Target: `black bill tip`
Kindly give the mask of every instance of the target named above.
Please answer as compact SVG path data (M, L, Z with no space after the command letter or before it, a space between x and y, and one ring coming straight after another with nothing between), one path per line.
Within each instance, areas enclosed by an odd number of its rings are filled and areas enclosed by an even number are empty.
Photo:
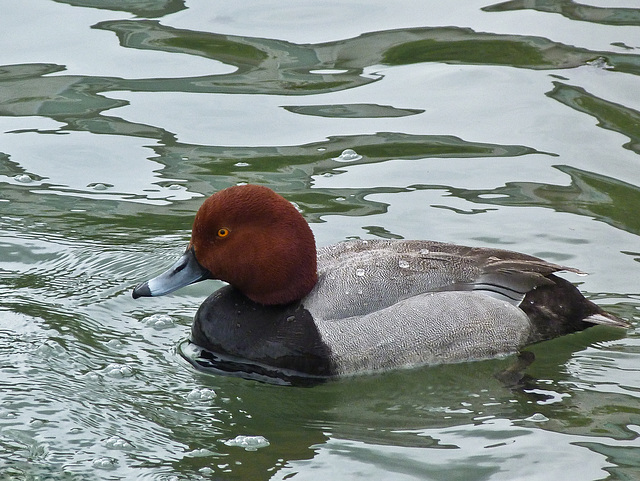
M142 297L152 297L152 295L151 291L147 282L143 282L135 287L132 292L132 297L135 299Z

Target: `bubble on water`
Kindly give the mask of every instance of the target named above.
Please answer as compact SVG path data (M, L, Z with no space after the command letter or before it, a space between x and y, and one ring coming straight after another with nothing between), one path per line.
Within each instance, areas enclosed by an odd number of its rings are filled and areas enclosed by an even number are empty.
M182 189L182 186L178 184L172 184L167 188L170 190L178 190Z
M18 174L14 176L14 180L21 183L28 183L32 182L32 178L28 175L26 174Z
M331 159L334 160L338 162L351 162L362 159L362 156L358 154L352 149L346 149L337 157Z
M207 388L195 388L187 394L186 399L191 402L198 402L209 401L217 397L217 395L215 391L211 389Z
M107 187L105 184L101 183L94 183L92 187L94 190L103 191L107 189Z
M365 270L361 268L360 268L356 270L356 276L360 277L364 277L365 275Z
M125 345L118 339L110 339L105 345L111 349L119 349L123 347Z
M238 162L234 164L234 166L239 167L246 167L250 165L249 163L245 162Z
M129 450L133 448L133 445L127 441L117 436L112 436L105 441L105 445L107 448L121 450Z
M410 265L408 261L404 260L400 260L398 263L398 265L399 267L404 269L409 268Z
M65 352L64 348L60 344L53 340L47 340L37 348L37 353L44 358L58 357Z
M172 318L168 315L164 314L153 314L153 315L143 318L142 322L149 327L151 327L156 330L160 330L175 326Z
M609 63L607 58L602 56L601 56L591 61L586 62L586 64L592 67L594 67L599 69L608 70L613 68Z
M341 202L345 201L347 199L344 197L336 197L335 200Z
M82 378L87 380L91 382L96 382L100 381L101 378L99 374L93 371L90 371L83 375Z
M259 435L257 436L253 436L239 435L232 439L223 442L226 446L235 446L244 448L247 451L256 451L257 449L266 447L270 445L269 441L264 437Z
M188 452L186 455L189 457L206 457L211 456L215 454L214 452L208 449L204 448L198 448Z
M126 365L116 363L112 363L107 366L103 371L105 376L118 379L121 378L131 377L133 374L132 368Z
M44 420L38 419L32 419L29 424L30 424L31 427L38 428L44 426L45 422Z
M533 422L541 423L539 422L545 422L549 421L549 418L548 418L544 415L540 413L536 413L531 416L527 418L523 419L526 421Z
M101 457L93 460L92 464L94 468L99 469L108 470L112 470L117 468L118 464L118 460L113 458L105 457Z

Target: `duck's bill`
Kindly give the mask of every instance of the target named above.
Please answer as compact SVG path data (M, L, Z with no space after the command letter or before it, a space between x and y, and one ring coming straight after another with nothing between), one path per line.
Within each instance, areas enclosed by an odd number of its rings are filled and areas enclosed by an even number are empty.
M211 276L210 272L199 264L194 253L193 248L190 248L165 272L154 278L140 284L135 287L132 293L132 298L161 296L172 292L182 287L210 278Z

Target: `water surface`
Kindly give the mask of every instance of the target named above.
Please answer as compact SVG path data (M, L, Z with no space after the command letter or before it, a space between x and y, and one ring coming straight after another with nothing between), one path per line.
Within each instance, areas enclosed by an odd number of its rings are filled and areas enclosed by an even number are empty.
M572 1L442 2L246 2L214 5L206 0L173 1L7 0L2 1L0 62L0 479L157 479L164 480L241 479L545 480L570 475L581 480L634 479L640 471L640 334L637 327L640 311L640 12L635 2L580 4ZM501 375L519 361L515 358L408 370L346 379L312 387L285 387L195 371L178 353L199 302L222 283L209 280L163 298L132 300L131 287L168 266L188 242L193 215L206 195L239 182L263 183L295 202L311 225L320 246L351 238L420 238L518 250L588 271L589 277L567 276L587 297L634 324L627 332L600 327L530 347L536 358L516 388Z

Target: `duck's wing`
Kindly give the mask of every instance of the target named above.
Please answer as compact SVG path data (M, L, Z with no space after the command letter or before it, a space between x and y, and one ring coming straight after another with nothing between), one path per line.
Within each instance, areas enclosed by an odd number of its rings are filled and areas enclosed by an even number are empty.
M427 256L432 260L441 259L443 268L450 271L453 278L449 287L454 290L470 290L482 292L498 299L504 300L518 306L529 291L543 285L554 285L548 276L559 271L564 271L584 275L586 274L577 269L548 262L538 258L516 252L498 249L476 248L446 244L437 244L441 249ZM446 286L441 287L448 291Z
M422 294L405 299L389 307L361 316L354 316L344 319L315 322L323 341L330 349L330 354L336 373L340 375L421 365L459 362L491 358L515 352L528 341L532 326L524 312L509 303L474 292L453 292L449 291Z
M476 291L517 306L533 288L550 283L548 275L561 270L581 273L576 269L551 263L535 257L506 250L469 247L429 241L359 240L341 243L321 249L318 256L319 282L306 300L310 308L323 318L336 319L369 313L392 305L400 300L423 293L450 291Z

